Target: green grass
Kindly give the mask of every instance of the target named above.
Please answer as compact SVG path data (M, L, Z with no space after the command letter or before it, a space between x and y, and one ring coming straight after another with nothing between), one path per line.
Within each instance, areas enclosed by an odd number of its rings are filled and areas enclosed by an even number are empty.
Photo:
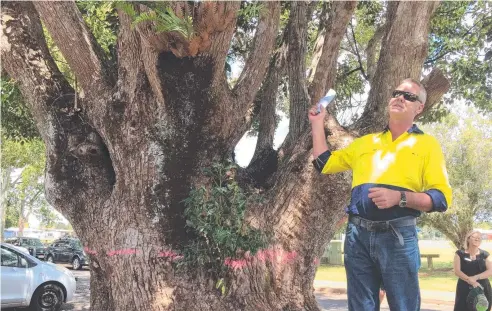
M346 277L345 270L344 266L335 266L321 265L318 269L316 275L315 280L325 280L341 282L346 282Z
M449 291L455 291L457 279L452 270L453 264L453 260L456 249L452 244L446 241L419 241L419 245L421 254L439 254L439 258L433 258L433 264L434 268L432 271L427 268L427 260L423 257L421 268L419 271L419 276L420 286L422 290ZM318 269L315 279L318 280L325 280L342 282L346 282L345 268L342 266L335 266L321 265ZM483 242L481 248L490 252L492 249L492 242Z

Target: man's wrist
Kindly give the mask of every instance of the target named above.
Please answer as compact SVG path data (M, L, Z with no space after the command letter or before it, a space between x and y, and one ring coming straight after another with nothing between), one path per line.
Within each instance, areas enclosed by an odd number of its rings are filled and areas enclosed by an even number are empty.
M400 196L398 205L402 208L406 208L407 206L407 197L405 191L399 191Z
M313 121L315 122L311 122L312 129L315 130L323 130L324 133L324 122L322 121L318 121L320 122Z

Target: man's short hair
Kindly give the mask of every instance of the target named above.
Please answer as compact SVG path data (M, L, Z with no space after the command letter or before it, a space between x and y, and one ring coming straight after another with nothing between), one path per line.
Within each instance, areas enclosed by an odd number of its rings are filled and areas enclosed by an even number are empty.
M419 88L419 94L417 94L420 102L425 105L427 94L425 87L418 81L414 79L410 78L403 80L400 84L400 85L404 83L411 83L418 86Z

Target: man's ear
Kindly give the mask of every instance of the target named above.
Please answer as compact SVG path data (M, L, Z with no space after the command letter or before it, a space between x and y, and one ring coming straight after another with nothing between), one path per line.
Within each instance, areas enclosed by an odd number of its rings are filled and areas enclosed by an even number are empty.
M424 104L420 103L416 110L417 114L420 114L424 109Z

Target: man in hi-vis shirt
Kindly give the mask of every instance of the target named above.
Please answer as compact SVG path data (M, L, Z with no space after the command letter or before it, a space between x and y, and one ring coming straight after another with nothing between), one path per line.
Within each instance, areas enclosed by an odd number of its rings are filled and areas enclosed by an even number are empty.
M423 110L426 98L426 91L420 83L411 79L405 79L394 91L388 105L389 119L387 128L381 132L364 136L355 140L344 150L328 151L324 129L325 108L319 114L316 107L310 108L309 117L312 126L314 165L322 174L330 174L352 169L353 175L351 200L347 210L349 216L344 247L344 258L348 284L347 290L349 311L372 311L379 310L379 290L382 283L386 291L388 303L392 311L420 311L420 293L418 279L418 270L420 266L420 256L416 228L416 218L423 212L444 212L451 203L451 190L446 173L445 162L440 145L435 138L422 132L413 122L415 117Z

